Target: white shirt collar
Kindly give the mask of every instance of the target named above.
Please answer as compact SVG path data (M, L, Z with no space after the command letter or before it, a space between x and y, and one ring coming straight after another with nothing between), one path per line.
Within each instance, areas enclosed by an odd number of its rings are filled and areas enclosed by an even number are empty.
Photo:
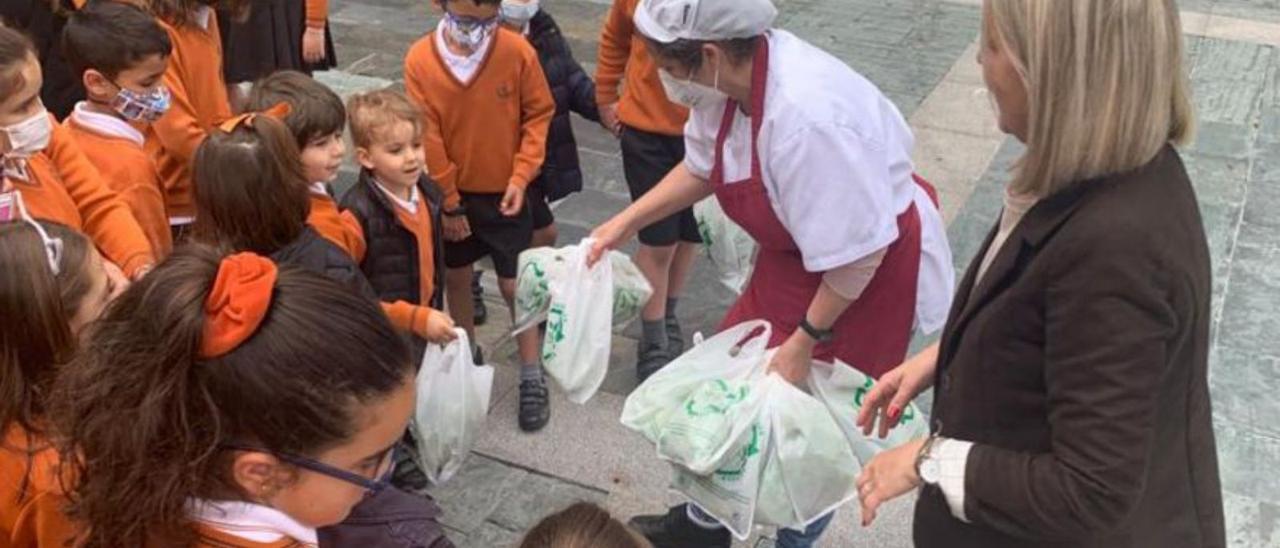
M194 20L202 29L207 31L209 29L211 18L214 14L214 10L208 6L201 5L197 7L194 16Z
M314 194L329 197L331 197L328 192L326 183L322 182L315 182L310 185L309 190Z
M390 190L378 180L375 177L374 182L378 188L398 206L411 214L416 214L420 199L416 184L411 188L409 200L404 200Z
M459 55L450 50L444 36L447 31L447 19L442 18L439 23L435 32L437 49L441 51L441 56L450 70L459 81L468 82L479 68L493 42L496 35L501 30L495 28L473 52L467 55Z
M71 115L73 123L101 135L129 140L139 146L143 146L145 141L143 134L131 125L118 117L89 110L86 101L77 103Z
M243 539L260 543L278 542L286 537L311 546L318 546L316 529L303 525L284 513L266 506L240 501L215 501L191 498L188 502L188 514L193 520L227 534Z

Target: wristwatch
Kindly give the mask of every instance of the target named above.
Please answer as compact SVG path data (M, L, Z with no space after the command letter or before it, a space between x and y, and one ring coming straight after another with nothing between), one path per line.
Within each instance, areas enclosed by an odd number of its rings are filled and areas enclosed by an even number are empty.
M941 479L941 463L934 453L943 440L936 434L932 434L925 442L917 456L915 466L917 474L923 483L930 485L937 485Z
M799 327L810 337L819 343L826 343L832 341L834 338L834 331L831 329L819 329L814 326L805 318L800 321Z

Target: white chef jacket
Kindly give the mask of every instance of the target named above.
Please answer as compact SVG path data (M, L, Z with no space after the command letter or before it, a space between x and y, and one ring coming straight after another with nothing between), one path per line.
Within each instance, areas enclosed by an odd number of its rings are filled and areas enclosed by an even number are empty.
M926 193L913 182L911 156L914 138L901 114L879 89L840 60L782 29L769 31L770 56L764 113L759 137L758 150L764 182L773 210L799 247L807 271L824 272L856 261L892 244L898 238L897 217L914 202L921 218L922 248L915 325L927 334L944 326L953 294L955 275L944 222ZM685 129L687 168L698 177L709 178L714 163L716 142L726 103L716 100L692 110ZM751 177L751 119L738 111L723 149L724 179L731 183Z

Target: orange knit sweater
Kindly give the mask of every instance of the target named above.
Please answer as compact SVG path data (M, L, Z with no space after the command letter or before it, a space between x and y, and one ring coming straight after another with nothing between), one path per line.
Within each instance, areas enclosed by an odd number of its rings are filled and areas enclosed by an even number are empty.
M614 0L603 30L598 51L596 78L596 99L599 105L619 104L618 113L622 123L640 130L671 136L681 136L688 116L688 109L668 101L659 77L657 66L647 52L643 37L634 27L633 17L640 0ZM625 90L620 99L619 88L625 72Z
M310 211L306 222L322 236L348 253L357 264L363 260L366 250L366 244L363 232L358 220L349 212L340 210L334 199L326 194L320 194L313 191L310 195Z
M197 148L215 125L232 115L222 70L222 49L216 17L210 15L206 28L192 24L175 26L159 19L159 23L169 34L173 47L164 81L172 95L171 108L165 116L150 126L147 138L148 148L155 158L166 193L166 202L169 217L193 217L195 210L190 168Z
M121 267L127 275L133 277L141 267L155 264L155 257L147 238L125 202L106 183L99 172L81 150L69 129L55 122L48 147L28 160L29 181L10 180L20 192L30 214L37 219L61 223L86 234L107 259Z
M503 28L494 34L487 56L469 83L459 82L437 50L435 32L430 33L412 46L405 60L405 85L410 98L424 110L426 155L430 173L445 195L444 207L451 209L460 204L459 192L478 193L504 193L509 184L524 189L538 173L544 160L547 134L556 107L535 50L523 37Z
M98 169L107 185L117 192L121 200L125 202L146 236L157 259L165 258L172 251L172 238L164 203L164 197L155 163L146 153L142 145L124 138L101 133L88 126L77 122L75 116L70 116L64 123L89 161Z

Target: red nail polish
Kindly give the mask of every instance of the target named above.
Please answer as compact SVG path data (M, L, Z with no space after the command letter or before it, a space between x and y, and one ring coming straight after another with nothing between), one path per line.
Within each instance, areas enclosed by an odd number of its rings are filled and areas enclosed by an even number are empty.
M891 406L889 411L888 418L892 420L896 420L901 413L901 408L895 406Z

